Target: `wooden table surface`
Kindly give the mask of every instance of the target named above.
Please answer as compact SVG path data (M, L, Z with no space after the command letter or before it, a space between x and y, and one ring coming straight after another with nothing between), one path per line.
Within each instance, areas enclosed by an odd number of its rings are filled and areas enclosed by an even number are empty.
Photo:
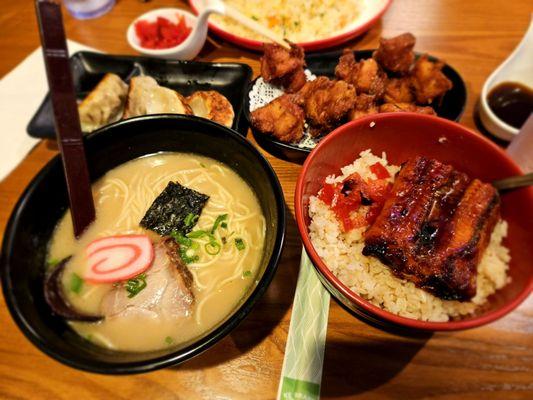
M281 181L290 210L286 246L277 274L266 294L243 323L227 337L209 351L178 367L136 376L104 376L82 372L66 367L41 353L26 339L14 324L0 294L0 399L275 399L281 369L298 269L301 245L293 215L293 193L300 166L267 155ZM462 332L430 334L416 337L403 337L381 331L354 318L335 302L331 303L321 398L337 399L346 398L375 399L391 398L478 399L504 399L533 398L533 296L508 316L487 326ZM462 74L468 88L468 103L461 123L476 130L473 114L483 82L494 68L512 51L527 28L533 5L530 0L396 0L380 22L366 34L348 45L358 49L375 47L380 36L390 36L410 30L417 38L417 49L444 58ZM68 37L103 51L118 54L132 54L125 40L126 28L133 18L143 12L163 6L186 6L180 1L156 0L145 3L135 0L118 0L114 9L107 15L96 20L80 21L65 16ZM39 45L32 1L2 0L0 47L0 76L5 75ZM42 141L10 176L0 183L0 229L2 233L13 206L26 185L37 172L58 151L53 141ZM215 37L211 37L199 58L209 61L235 61L247 63L258 73L258 55L238 48Z

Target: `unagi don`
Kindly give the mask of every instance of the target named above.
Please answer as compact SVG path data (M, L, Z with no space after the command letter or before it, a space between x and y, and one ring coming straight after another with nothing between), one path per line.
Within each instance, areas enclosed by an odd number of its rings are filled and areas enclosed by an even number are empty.
M366 233L363 254L367 256L374 256L390 267L395 275L413 282L416 286L444 299L466 301L476 295L477 265L489 242L492 231L500 216L500 198L494 186L469 177L450 166L424 157L418 157L406 162L396 178L390 195L374 223Z

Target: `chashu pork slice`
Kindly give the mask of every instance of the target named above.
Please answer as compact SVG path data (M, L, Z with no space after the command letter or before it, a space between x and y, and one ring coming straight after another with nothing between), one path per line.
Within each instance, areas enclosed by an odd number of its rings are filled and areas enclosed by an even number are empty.
M131 79L123 117L126 118L143 115L164 113L179 114L183 114L192 115L192 110L188 105L184 97L176 91L159 85L154 78L147 76L139 76Z
M153 318L184 318L191 315L194 302L194 295L192 291L193 278L189 270L182 262L179 255L179 245L172 239L168 238L155 245L155 256L153 264L145 273L146 287L132 297L128 297L129 293L125 287L125 283L115 286L103 299L101 305L102 313L107 318L134 316Z

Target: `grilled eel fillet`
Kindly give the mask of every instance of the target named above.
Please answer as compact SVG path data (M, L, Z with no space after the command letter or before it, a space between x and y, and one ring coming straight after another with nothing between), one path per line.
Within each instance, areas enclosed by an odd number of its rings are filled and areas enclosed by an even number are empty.
M500 201L498 193L492 185L484 183L476 179L472 180L465 174L454 170L452 166L421 157L405 162L393 185L390 199L386 201L382 210L375 222L366 233L363 254L367 256L374 256L390 267L396 276L412 281L416 286L444 299L467 301L476 295L477 265L490 240L491 233L500 216Z

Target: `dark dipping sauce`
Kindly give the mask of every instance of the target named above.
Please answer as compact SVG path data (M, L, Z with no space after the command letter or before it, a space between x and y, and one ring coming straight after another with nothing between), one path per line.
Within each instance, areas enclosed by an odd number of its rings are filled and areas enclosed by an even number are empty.
M530 115L533 111L533 90L523 84L515 82L503 82L494 87L489 93L488 98L488 105L498 118L517 129L521 128Z

